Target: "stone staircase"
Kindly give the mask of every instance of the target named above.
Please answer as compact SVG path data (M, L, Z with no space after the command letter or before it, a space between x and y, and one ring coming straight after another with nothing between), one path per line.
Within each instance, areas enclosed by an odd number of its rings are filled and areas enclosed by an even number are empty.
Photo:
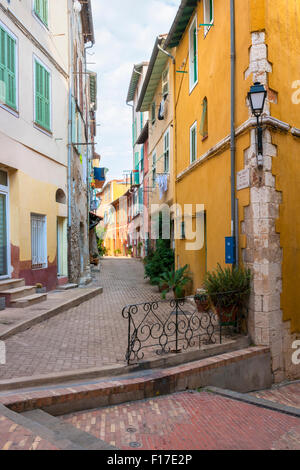
M6 307L15 308L24 308L34 304L39 303L47 299L47 293L40 294L36 294L36 286L25 286L25 279L8 279L6 280L0 281L0 297L5 297L6 301Z

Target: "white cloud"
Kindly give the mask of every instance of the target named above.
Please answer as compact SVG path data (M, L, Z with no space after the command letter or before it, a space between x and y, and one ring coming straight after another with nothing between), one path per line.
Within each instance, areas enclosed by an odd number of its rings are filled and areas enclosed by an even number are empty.
M102 165L111 169L108 178L121 177L124 170L132 169L131 108L126 105L126 98L133 65L140 62L149 60L157 35L167 33L174 19L180 0L92 0L96 44L92 50L95 55L88 56L88 61L97 63L88 67L98 73L98 103L97 122L101 125L97 129L97 152L102 155Z

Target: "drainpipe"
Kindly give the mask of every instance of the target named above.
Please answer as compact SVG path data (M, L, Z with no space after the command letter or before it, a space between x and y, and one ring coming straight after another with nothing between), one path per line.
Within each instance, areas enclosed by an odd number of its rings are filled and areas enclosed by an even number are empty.
M71 271L71 227L72 223L71 206L72 184L71 172L72 158L72 104L73 82L73 27L72 6L69 12L70 16L69 26L70 30L70 35L69 58L70 62L69 69L69 108L68 131L68 171L67 175L68 193L68 276L70 281Z
M176 90L176 60L174 56L164 49L158 44L157 46L159 50L167 55L172 60L173 66L173 177L174 199L173 203L176 208L176 212L174 215L174 226L175 248L175 253L178 253L177 246L178 241L176 236L177 232L177 186L176 182L177 172L177 135L176 104L177 97L176 95L177 91ZM175 264L176 268L179 268L179 264L177 263L177 259L175 259Z
M238 236L236 237L238 226L236 206L236 199L235 195L236 191L236 174L235 170L236 162L235 131L235 86L236 88L235 79L236 50L235 47L235 0L230 0L230 11L231 33L231 142L230 146L231 152L231 236L236 238L236 253L238 254L239 247L238 246ZM237 255L236 264L238 263L238 257Z
M165 54L170 58L172 59L173 64L175 64L175 57L165 50L158 44L157 45L158 49Z
M87 145L86 154L87 160L86 177L87 197L87 231L88 241L89 239L89 222L90 218L89 214L90 204L90 200L89 179L89 145ZM87 50L92 48L94 45L93 41L90 46L85 47L85 52L84 56L85 62L85 81L87 78ZM89 131L90 127L89 118L89 112L87 118L88 119L87 126L87 143L89 143Z

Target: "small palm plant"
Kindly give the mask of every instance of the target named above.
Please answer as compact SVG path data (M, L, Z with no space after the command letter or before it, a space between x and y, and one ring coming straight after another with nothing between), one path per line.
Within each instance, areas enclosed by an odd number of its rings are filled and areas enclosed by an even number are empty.
M218 263L218 267L215 271L207 273L204 282L204 287L210 299L221 316L235 317L239 308L243 307L250 294L250 288L252 276L250 269L244 269L238 266L235 266L231 268L228 267L224 269Z
M172 289L174 293L175 298L183 298L185 293L185 286L193 280L187 271L188 269L188 265L186 265L178 270L174 270L167 272L163 273L159 278L159 285L164 287L164 290L162 292L162 298L165 299L168 291ZM168 286L168 289L165 287Z

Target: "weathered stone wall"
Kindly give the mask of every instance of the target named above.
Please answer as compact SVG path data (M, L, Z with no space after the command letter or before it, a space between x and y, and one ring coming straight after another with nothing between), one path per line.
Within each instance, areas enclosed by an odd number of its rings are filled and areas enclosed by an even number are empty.
M71 226L69 230L69 278L70 282L79 283L86 283L90 278L89 251L89 244L88 223L87 218L88 214L87 203L87 197L86 176L84 173L84 168L76 151L74 149L72 157L72 164L71 179L72 183L71 188Z
M279 217L279 208L282 201L282 193L276 190L275 178L272 172L273 159L277 158L277 147L272 144L272 132L265 128L263 137L264 153L264 166L262 170L257 169L257 153L256 130L252 130L250 147L244 151L245 168L250 168L250 205L244 209L244 220L241 227L242 233L246 235L247 242L246 247L243 251L243 259L246 266L250 267L253 273L253 286L249 309L249 332L255 344L270 346L271 352L273 377L275 382L279 382L287 378L295 378L299 376L299 366L292 365L292 344L296 336L291 334L291 327L290 322L283 322L283 314L280 303L282 288L282 249L280 245L280 234L276 232L276 221ZM268 73L272 71L272 67L267 58L267 47L265 43L265 32L252 33L252 46L250 50L250 65L245 74L245 79L252 73L254 82L259 81L266 86L268 85ZM264 116L270 115L269 102L278 99L274 93L269 93L264 112Z

